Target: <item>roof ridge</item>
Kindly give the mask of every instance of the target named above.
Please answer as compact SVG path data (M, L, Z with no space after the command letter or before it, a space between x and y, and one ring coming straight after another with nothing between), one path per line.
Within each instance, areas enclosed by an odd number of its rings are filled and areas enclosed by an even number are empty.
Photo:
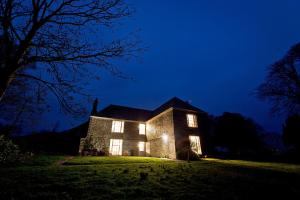
M191 110L199 112L203 112L202 110L181 99L177 97L173 97L153 110L149 110L140 108L126 106L111 104L101 110L97 113L97 116L104 116L114 118L133 120L141 121L145 121L150 118L159 114L170 108L175 108L187 110Z
M120 105L112 104L109 105L102 109L103 110L111 106L121 107L126 108L140 110L152 112L154 111L152 110L141 108L133 107Z
M194 110L199 112L203 112L202 110L197 107L192 105L187 101L185 101L175 96L171 98L164 103L162 104L154 110L153 109L153 114L156 115L162 112L171 107L174 108L180 108L180 106L178 107L176 105L177 102L182 103L182 104L187 106L189 108L184 108L182 109L187 109Z

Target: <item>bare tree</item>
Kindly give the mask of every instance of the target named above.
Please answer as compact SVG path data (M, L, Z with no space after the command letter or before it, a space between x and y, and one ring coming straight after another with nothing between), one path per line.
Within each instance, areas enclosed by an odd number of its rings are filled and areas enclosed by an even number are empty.
M67 94L74 93L80 93L81 89L76 83L83 80L88 81L96 69L91 67L95 66L104 68L115 74L120 74L112 64L115 58L127 58L139 51L138 42L135 38L128 38L112 39L110 35L104 31L110 28L120 19L130 16L133 11L121 0L0 0L0 43L1 47L0 70L0 100L1 102L8 88L14 80L30 79L43 84L44 88L50 91L54 94L61 106L66 111L76 113L76 109L68 103L73 98ZM37 66L39 76L33 70L28 70L28 66L33 64Z
M21 127L25 124L30 125L35 125L35 123L39 121L40 114L45 113L50 111L50 106L48 103L47 94L47 90L43 87L45 87L42 83L33 81L30 79L19 77L12 82L6 91L6 93L0 104L0 112L1 120L5 121L5 124L10 124L9 126L17 133Z
M272 111L275 112L300 113L300 43L293 46L282 59L270 66L268 75L266 78L265 82L260 85L257 89L257 96L262 99L270 101L272 104Z

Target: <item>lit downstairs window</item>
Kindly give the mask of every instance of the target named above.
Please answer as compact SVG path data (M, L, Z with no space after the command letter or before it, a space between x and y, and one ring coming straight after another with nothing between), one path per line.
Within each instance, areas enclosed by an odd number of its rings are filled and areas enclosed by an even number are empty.
M144 123L140 123L139 126L139 134L141 135L145 135L146 133L146 125Z
M197 118L195 114L189 114L185 115L187 116L187 121L188 127L196 128L197 126Z
M119 139L110 139L110 146L109 151L110 155L122 155L122 146L123 140Z
M197 154L200 154L201 156L202 153L200 141L200 137L198 136L189 136L190 144L190 146L191 150Z
M118 121L114 120L112 123L112 132L117 133L123 133L124 131L124 121Z
M139 142L139 146L138 144L139 148L139 151L145 151L145 142Z

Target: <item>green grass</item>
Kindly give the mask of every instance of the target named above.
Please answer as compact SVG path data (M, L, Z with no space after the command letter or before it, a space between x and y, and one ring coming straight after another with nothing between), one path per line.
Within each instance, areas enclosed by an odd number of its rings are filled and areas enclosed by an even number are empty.
M292 173L300 174L300 165L294 164L279 163L269 162L256 162L252 161L232 160L224 160L208 158L206 160L233 166L243 167L255 169L268 170L272 170L281 172Z
M0 198L3 199L246 199L263 198L268 199L273 198L296 199L300 198L300 165L229 160L208 159L201 161L196 161L188 163L183 161L174 161L156 158L130 157L78 157L48 156L38 156L30 161L18 166L12 167L0 167Z
M148 157L137 157L133 156L123 157L119 156L113 157L98 157L90 156L86 156L84 157L75 157L65 162L64 161L64 165L90 165L109 164L127 164L146 163L160 163L168 161L173 163L175 161L158 158Z

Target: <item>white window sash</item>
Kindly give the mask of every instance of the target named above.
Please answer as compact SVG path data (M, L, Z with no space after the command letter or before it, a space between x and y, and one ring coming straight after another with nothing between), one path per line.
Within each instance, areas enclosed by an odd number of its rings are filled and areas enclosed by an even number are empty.
M145 151L145 142L139 142L139 151Z
M198 136L189 136L190 142L191 150L198 154L202 154L202 151L200 141L200 137Z
M113 121L112 124L112 132L119 133L123 133L124 131L124 121Z
M110 139L110 146L109 153L112 155L122 155L122 146L123 140L119 139Z
M193 127L193 128L197 127L197 118L195 114L187 114L187 119L188 127Z
M145 135L146 133L146 125L142 123L140 123L139 126L139 134L141 135Z

